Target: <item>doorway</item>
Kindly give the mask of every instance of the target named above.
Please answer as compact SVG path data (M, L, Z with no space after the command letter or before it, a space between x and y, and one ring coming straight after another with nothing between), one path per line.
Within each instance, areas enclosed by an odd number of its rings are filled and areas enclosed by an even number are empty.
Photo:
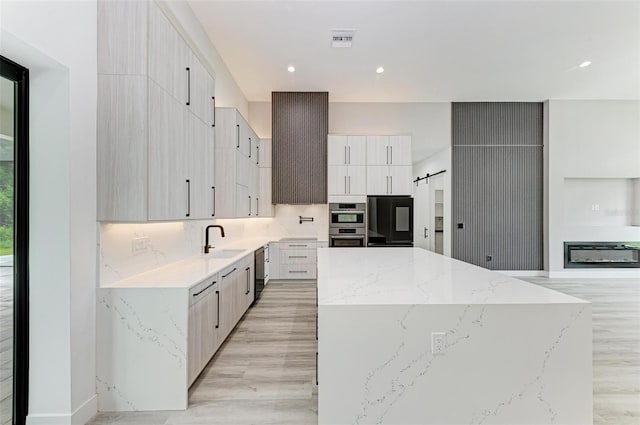
M28 198L28 70L4 57L0 56L0 424L24 425L27 413L28 369Z
M420 181L414 191L415 213L414 240L414 246L444 255L445 225L444 227L445 213L445 179L443 175L439 175Z

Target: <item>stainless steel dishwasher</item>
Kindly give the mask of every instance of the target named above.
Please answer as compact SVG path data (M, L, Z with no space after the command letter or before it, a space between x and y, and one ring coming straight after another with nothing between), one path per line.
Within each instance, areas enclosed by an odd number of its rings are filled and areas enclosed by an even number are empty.
M255 251L255 262L254 266L255 274L254 302L259 298L264 288L265 284L265 278L264 255L264 247L261 247Z

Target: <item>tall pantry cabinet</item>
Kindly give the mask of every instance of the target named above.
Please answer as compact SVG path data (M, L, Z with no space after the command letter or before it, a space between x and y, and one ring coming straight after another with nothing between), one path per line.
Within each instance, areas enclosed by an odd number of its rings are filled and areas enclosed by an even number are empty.
M139 221L205 219L215 217L214 132L215 120L215 105L214 80L157 4L153 1L120 2L98 0L98 221Z

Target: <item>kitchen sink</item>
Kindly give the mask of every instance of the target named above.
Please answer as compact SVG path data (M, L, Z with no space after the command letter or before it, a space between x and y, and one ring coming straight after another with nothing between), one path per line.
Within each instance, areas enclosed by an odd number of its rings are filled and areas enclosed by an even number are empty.
M245 249L213 249L208 255L207 253L207 257L212 258L230 258L240 254L246 251Z

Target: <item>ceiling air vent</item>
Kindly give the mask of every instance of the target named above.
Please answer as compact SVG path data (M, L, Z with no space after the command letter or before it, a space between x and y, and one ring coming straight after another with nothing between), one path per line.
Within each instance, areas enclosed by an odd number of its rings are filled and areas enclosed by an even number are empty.
M332 42L331 47L336 48L351 48L352 46L354 34L355 30L332 30Z

